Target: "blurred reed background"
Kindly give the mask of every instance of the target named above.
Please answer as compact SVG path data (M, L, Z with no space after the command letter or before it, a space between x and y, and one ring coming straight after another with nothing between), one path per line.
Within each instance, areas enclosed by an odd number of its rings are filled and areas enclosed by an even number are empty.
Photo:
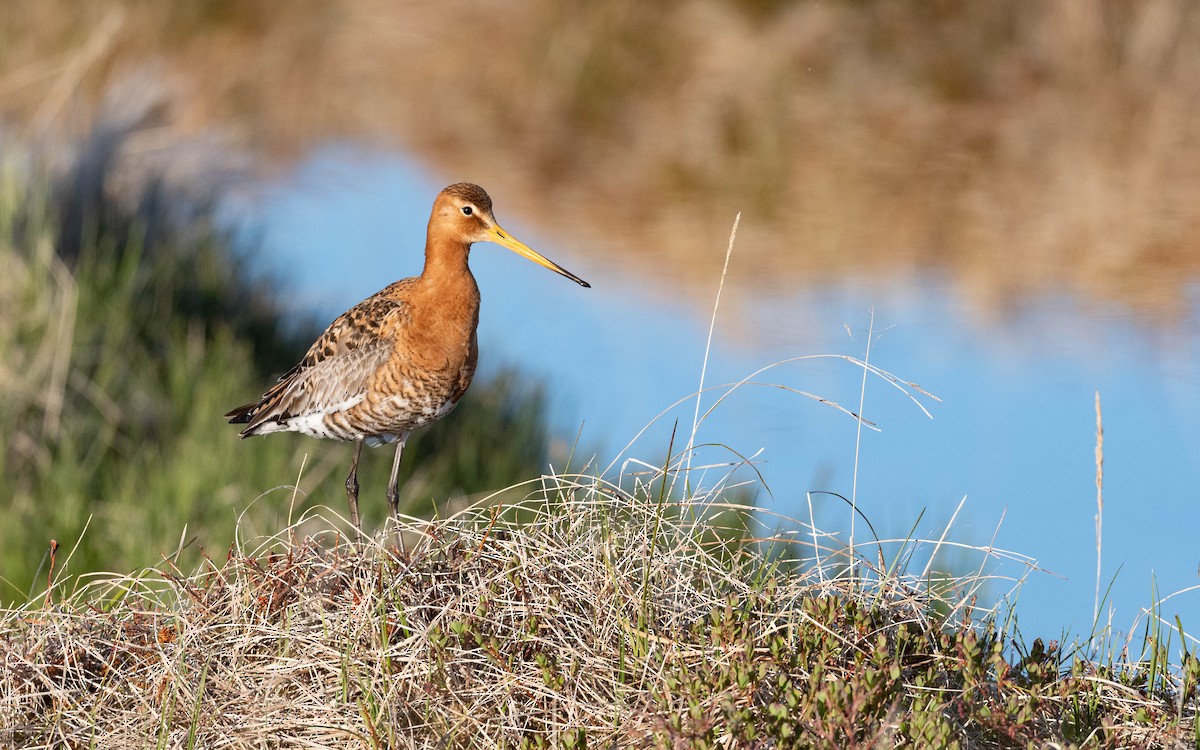
M739 252L755 256L740 266L732 294L767 283L787 290L801 280L846 274L894 274L932 266L954 276L983 311L1001 310L1026 291L1066 287L1167 320L1180 313L1185 283L1200 270L1200 127L1200 10L1186 0L996 3L914 0L807 2L760 0L677 0L649 5L631 0L578 4L531 0L465 3L338 0L294 3L284 12L268 0L211 0L199 2L16 0L0 18L0 105L8 121L39 130L84 126L115 83L133 77L163 87L163 123L181 133L222 138L276 164L328 139L367 139L398 147L440 173L468 173L504 196L507 209L602 249L617 263L688 281L708 271L735 212L745 212ZM152 148L162 134L155 128L135 150Z

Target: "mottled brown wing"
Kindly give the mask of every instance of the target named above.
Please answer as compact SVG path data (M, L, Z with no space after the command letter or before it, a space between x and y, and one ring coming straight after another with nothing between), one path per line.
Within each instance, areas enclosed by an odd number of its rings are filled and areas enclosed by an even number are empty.
M384 339L386 332L395 330L407 323L408 313L405 304L397 299L416 279L405 279L394 283L358 304L337 318L313 344L297 366L299 368L311 367L327 359L341 356L351 351L368 347Z
M241 434L248 437L271 429L263 429L268 425L339 410L363 396L375 372L389 360L394 350L393 332L404 325L408 318L404 303L389 297L388 293L406 282L397 282L338 317L314 343L299 363L285 374L256 403L243 406L228 413L231 422L248 424Z

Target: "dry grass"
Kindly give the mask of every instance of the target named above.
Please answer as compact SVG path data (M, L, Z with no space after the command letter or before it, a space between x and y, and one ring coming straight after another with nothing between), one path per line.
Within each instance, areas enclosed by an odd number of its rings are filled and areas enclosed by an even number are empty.
M0 743L23 747L389 747L1022 747L1029 743L1080 741L1091 747L1178 747L1195 742L1197 661L1145 684L1144 665L1072 663L1053 644L1011 647L991 616L972 623L971 602L982 580L962 578L944 599L913 576L885 575L863 562L858 581L835 575L844 558L825 549L818 560L796 534L764 541L749 508L718 503L697 519L694 506L656 501L645 484L632 496L587 476L543 478L525 503L502 509L476 505L447 520L405 523L406 551L376 543L357 548L312 516L274 538L240 544L186 576L165 564L133 576L59 577L43 598L0 615Z

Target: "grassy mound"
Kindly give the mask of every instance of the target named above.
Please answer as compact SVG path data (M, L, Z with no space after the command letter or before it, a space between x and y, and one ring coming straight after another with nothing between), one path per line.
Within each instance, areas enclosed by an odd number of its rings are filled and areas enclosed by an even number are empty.
M755 538L761 523L748 508L714 502L697 519L695 509L629 495L589 477L544 477L522 504L474 506L449 519L404 524L405 547L373 543L361 548L328 531L302 537L298 528L239 546L187 575L167 565L132 576L96 576L71 591L57 584L29 606L2 613L4 671L0 675L0 742L23 747L370 747L379 748L698 747L973 747L1184 747L1197 743L1197 659L1187 658L1182 672L1155 671L1149 663L1099 665L1066 657L1053 644L1014 649L991 616L972 623L969 602L940 600L919 580L881 573L862 562L854 579L817 560L797 537Z

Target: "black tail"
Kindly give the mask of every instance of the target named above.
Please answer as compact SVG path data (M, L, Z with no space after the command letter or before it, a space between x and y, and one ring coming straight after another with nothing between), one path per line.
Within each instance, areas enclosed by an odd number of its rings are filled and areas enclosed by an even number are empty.
M242 424L249 423L261 402L255 402L238 407L223 415L228 418L230 424Z

